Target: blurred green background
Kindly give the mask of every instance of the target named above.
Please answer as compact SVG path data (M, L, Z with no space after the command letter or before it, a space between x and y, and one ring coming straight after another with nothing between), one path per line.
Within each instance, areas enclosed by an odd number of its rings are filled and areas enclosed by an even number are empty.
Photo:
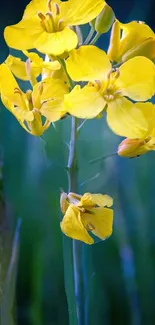
M3 287L7 267L11 252L11 244L18 220L21 219L19 260L18 256L18 235L14 244L14 259L12 266L11 283L6 282L10 289L10 295L14 294L14 276L17 271L17 280L15 294L16 298L14 309L17 316L16 324L23 325L69 325L67 305L64 283L62 236L59 225L60 218L59 203L60 187L67 191L67 177L65 169L68 153L67 142L69 138L70 119L56 123L56 130L52 127L40 138L32 137L25 132L11 114L1 106L0 115L0 159L3 164L3 173L0 177L0 287L6 295L6 307L7 312L12 304L8 292ZM107 155L115 152L120 139L112 133L106 124L105 117L99 120L89 120L81 131L78 143L79 167L79 181L81 193L88 191L106 193L114 197L114 207L115 215L113 235L107 241L99 242L92 246L83 245L83 265L85 300L84 308L86 312L85 325L155 325L155 319L155 188L155 175L154 168L155 154L151 153L135 159L125 159L118 157L112 157L92 165L88 164L90 160L103 155ZM139 20L144 20L154 28L154 19L155 5L154 1L122 1L115 0L106 2L112 5L118 18L125 22L132 19ZM28 1L17 1L6 0L1 3L1 35L0 39L1 57L1 63L8 54L8 50L3 39L3 30L5 26L16 22L20 19L23 10ZM97 44L102 48L106 48L109 36L103 36ZM1 325L12 325L10 320Z

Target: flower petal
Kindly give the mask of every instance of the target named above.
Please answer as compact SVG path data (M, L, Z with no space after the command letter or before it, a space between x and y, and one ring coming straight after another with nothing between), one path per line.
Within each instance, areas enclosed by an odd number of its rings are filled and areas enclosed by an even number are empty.
M145 118L148 123L148 134L152 134L153 128L155 131L155 105L154 105L150 102L140 103L142 102L138 103L138 101L135 105L143 114Z
M75 25L80 25L85 24L91 21L95 18L96 18L103 8L105 4L105 1L103 0L78 0L69 0L66 2L61 3L61 16L63 17L66 24L74 26Z
M111 68L111 64L106 53L95 46L88 45L90 46L82 46L78 49L71 52L69 57L66 61L66 64L67 70L72 79L76 81L86 81L103 80L105 79L108 72Z
M110 196L101 194L99 193L97 194L85 193L82 197L78 205L79 206L90 206L99 205L97 206L102 207L106 206L109 207L113 205L113 200Z
M36 40L44 31L40 23L39 17L35 16L32 17L27 19L25 19L21 20L18 24L6 27L4 31L4 37L6 42L8 46L15 49L22 50L30 49L35 47L34 44Z
M153 96L155 87L155 67L152 61L144 57L138 56L140 57L135 57L124 63L119 69L120 73L120 77L116 80L115 84L121 91L124 96L127 96L136 101L144 101L149 99Z
M63 81L50 78L48 78L43 80L43 91L41 97L41 103L42 101L41 110L42 115L46 117L48 120L53 122L58 120L66 113L66 109L65 109L63 104L64 94L68 93L68 88L66 84L65 85ZM36 90L36 96L37 94L37 88Z
M46 0L32 0L26 7L24 13L23 18L26 19L30 17L31 17L39 12L43 12L43 13L47 12L48 8L47 3L49 2Z
M86 222L91 229L92 226L92 230L91 230L93 234L101 239L104 239L108 237L112 234L113 218L113 210L111 209L100 207L96 207L98 208L92 208L90 212L91 213L86 213L82 214L82 221Z
M34 117L32 112L28 110L24 101L25 101L25 94L20 90L19 86L14 77L9 69L6 64L2 64L0 67L0 87L2 100L4 104L16 117L18 119L23 121L24 119L30 121L32 121ZM19 89L19 93L14 93L15 89ZM16 105L16 107L13 106Z
M16 118L19 122L20 123L24 122L24 120L29 121L27 122L33 121L34 117L33 113L32 111L28 111L24 109L17 106L15 107L11 101L6 97L2 94L1 95L1 99L3 104Z
M94 87L90 86L85 86L85 87L81 89L80 86L77 85L69 94L65 95L64 104L66 111L72 115L81 118L85 119L86 118L92 118L96 117L99 113L101 113L104 108L106 104L105 100L102 97L99 92Z
M143 138L147 135L148 129L148 124L142 112L131 102L125 98L118 98L108 103L107 114L107 121L109 126L116 134L130 138Z
M155 34L154 33L148 25L144 23L133 21L132 22L125 24L120 23L120 27L122 31L122 36L120 42L120 46L119 61L123 55L125 53L132 48L138 45L146 39L152 37L154 38Z
M53 33L48 33L44 31L36 41L35 43L35 47L42 53L55 55L56 56L61 54L65 52L68 52L75 48L77 46L78 40L76 33L72 30L69 28L67 27L61 31Z
M94 242L94 241L88 233L83 224L81 221L81 218L80 213L76 207L73 206L75 205L70 205L67 210L65 216L64 216L62 221L60 224L62 232L67 236L84 242L87 244L93 244Z

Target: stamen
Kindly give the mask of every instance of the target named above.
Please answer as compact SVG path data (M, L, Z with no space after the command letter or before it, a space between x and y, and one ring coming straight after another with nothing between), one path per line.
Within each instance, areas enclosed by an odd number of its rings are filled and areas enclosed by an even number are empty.
M37 14L39 18L40 18L42 22L46 19L45 15L40 12L37 13Z
M49 26L48 30L49 28L48 32L56 31L55 30L55 23L53 15L51 12L47 12L46 15L47 16L50 18L50 21L48 20L47 23L49 24L48 28ZM51 27L49 23L50 22L51 22Z
M116 90L118 91L114 92L114 96L117 95L121 94L123 92L120 90Z
M43 16L45 15L40 12L37 13L38 16L41 20L41 24L45 31L47 31L46 22L45 24L46 18L47 17Z
M60 19L57 24L57 27L58 31L62 30L63 29L63 25L64 21L63 19Z
M38 89L39 90L39 94L42 95L43 91L43 86L45 83L46 82L41 82Z
M95 80L96 85L97 83L98 89L99 90L100 90L102 86L102 85L100 80Z
M104 97L104 99L108 101L112 101L114 99L114 95L110 94L109 95L105 94Z
M56 15L60 15L60 8L58 4L56 3L54 5L55 7L55 11Z
M47 6L48 6L49 11L52 11L52 7L51 4L52 0L48 0Z
M50 101L53 101L54 99L55 98L51 98L47 100L44 100L41 104L41 106Z
M32 91L31 90L27 90L26 95L27 101L28 103L27 104L30 111L34 110L33 109L32 93Z
M107 74L107 78L110 79L110 76L113 71L114 70L110 69Z
M22 93L20 89L18 88L14 88L14 94L18 94L22 95Z

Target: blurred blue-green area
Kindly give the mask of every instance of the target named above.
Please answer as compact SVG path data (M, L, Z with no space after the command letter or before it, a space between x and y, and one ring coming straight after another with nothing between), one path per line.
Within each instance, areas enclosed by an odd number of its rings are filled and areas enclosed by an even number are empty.
M81 131L78 142L79 172L79 183L81 194L87 191L107 193L114 198L114 207L115 215L113 235L107 241L99 242L92 246L83 245L83 276L85 295L85 325L155 325L155 319L155 177L154 166L155 154L151 153L134 159L125 159L115 156L94 164L89 164L89 161L103 155L108 155L115 152L121 139L113 134L106 124L105 117L101 119L89 120ZM3 167L3 194L5 203L0 210L0 237L4 250L0 256L3 271L5 274L11 252L10 243L16 228L19 217L22 221L20 235L20 249L18 263L15 306L16 324L23 325L69 325L67 301L65 291L62 240L62 235L59 224L60 220L59 197L61 187L67 192L67 177L65 167L67 162L68 148L66 144L69 140L70 126L70 118L56 123L56 128L52 127L40 138L34 137L27 134L9 112L1 104L0 119L0 145L2 153ZM106 2L114 8L117 17L125 23L131 19L144 20L155 29L155 1L135 0L110 0ZM1 33L0 42L1 54L1 63L8 54L8 50L3 39L3 30L6 25L16 23L21 17L24 8L28 1L6 0L1 3ZM108 36L102 36L98 44L101 48L105 48L108 43ZM0 288L4 281L4 277L0 277ZM13 325L5 323L1 325Z

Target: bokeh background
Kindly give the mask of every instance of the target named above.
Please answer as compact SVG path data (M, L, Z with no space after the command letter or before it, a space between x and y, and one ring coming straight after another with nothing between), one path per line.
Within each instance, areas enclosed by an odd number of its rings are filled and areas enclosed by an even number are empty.
M0 191L0 301L1 304L1 289L5 295L4 303L1 307L2 325L69 325L67 303L65 291L63 261L62 235L59 225L60 216L59 205L59 199L60 187L67 191L67 178L65 167L67 161L68 149L65 143L69 138L69 119L57 123L55 128L51 127L42 138L32 137L25 132L11 114L1 105L0 114L0 158L1 162ZM114 199L115 220L113 234L107 241L99 242L92 246L83 245L83 268L85 291L85 310L87 315L84 325L155 325L155 175L155 152L133 159L125 159L115 156L94 164L89 164L90 160L103 155L108 155L115 152L120 139L111 132L103 119L88 121L82 130L78 142L79 168L80 166L79 181L81 194L87 191L109 193ZM112 6L118 19L125 23L131 20L143 20L155 30L155 0L107 0L108 4ZM24 8L28 1L24 0L2 0L0 6L0 62L4 61L9 52L3 38L3 30L5 26L16 23L21 18ZM11 253L11 243L16 230L16 235L13 248L13 256L7 279L6 272ZM103 35L99 41L98 46L105 49L108 44L108 35ZM13 305L16 319L13 323L9 315ZM16 287L14 281L17 273ZM4 279L6 279L6 284L4 289ZM12 301L15 294L15 303ZM21 227L18 226L21 219Z

